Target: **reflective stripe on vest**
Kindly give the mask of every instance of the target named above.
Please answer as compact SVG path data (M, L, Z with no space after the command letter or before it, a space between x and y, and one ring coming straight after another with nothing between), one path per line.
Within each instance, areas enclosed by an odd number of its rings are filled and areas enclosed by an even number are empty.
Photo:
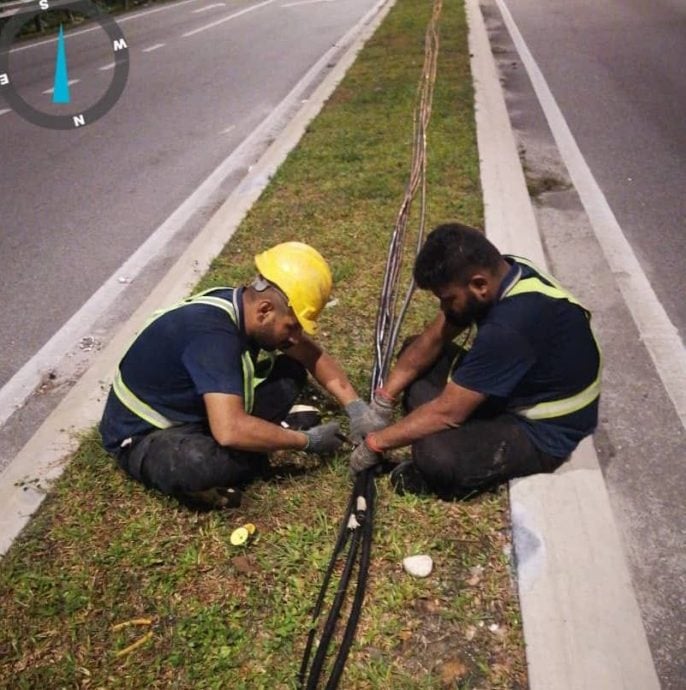
M152 408L132 392L125 383L119 369L115 376L113 384L113 391L121 403L131 412L151 425L159 429L169 428L173 422ZM142 332L163 315L189 304L203 304L221 309L228 315L234 324L238 327L238 306L236 300L236 291L234 291L233 304L222 298L212 296L207 293L230 288L215 287L187 298L178 304L166 309L156 312L144 327ZM242 352L241 358L244 390L244 408L247 413L251 413L254 405L254 390L269 374L274 362L274 356L269 352L270 365L262 378L255 378L255 368L250 352Z
M578 411L593 403L600 396L602 365L602 353L591 327L591 333L597 348L599 359L598 371L595 380L588 386L581 391L573 395L562 399L542 402L529 407L518 408L512 411L516 414L531 420L538 420L549 419L568 415ZM535 292L556 299L563 299L579 307L583 310L590 322L591 314L573 295L558 283L555 279L541 271L527 260L519 257L512 257L519 263L527 265L539 275L519 279L500 299L510 298L517 295Z

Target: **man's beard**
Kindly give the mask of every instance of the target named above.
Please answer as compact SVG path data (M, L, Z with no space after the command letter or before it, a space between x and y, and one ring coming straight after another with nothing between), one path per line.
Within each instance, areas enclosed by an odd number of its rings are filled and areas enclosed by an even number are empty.
M474 322L478 322L490 310L491 304L479 301L475 296L470 294L468 297L466 308L460 312L449 311L444 312L447 321L452 325L461 329L467 328Z

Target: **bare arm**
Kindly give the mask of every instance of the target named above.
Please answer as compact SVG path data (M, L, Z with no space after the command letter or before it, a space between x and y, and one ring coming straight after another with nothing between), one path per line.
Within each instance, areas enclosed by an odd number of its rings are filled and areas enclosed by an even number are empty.
M458 334L459 329L447 322L442 311L434 320L401 354L383 387L384 391L390 396L395 398L424 371L437 360L444 346Z
M351 384L346 374L336 360L328 354L316 343L304 335L300 342L286 351L286 355L300 362L321 385L344 406L360 397Z
M450 381L441 394L436 398L419 407L393 425L369 435L371 441L370 446L382 451L407 445L432 433L455 427L463 423L480 404L485 401L486 396L480 393L462 387Z
M301 432L285 429L280 426L245 413L242 396L219 393L207 393L203 397L208 415L211 433L216 441L221 445L247 451L266 452L282 449L304 449L308 441L307 436Z

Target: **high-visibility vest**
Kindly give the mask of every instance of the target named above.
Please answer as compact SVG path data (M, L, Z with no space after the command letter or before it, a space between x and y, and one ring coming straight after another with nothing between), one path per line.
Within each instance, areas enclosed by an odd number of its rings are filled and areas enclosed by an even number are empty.
M582 390L570 396L564 398L541 402L531 406L514 408L508 411L530 420L540 420L551 419L568 415L576 412L592 404L600 396L602 367L602 353L592 328L591 333L598 351L599 359L597 374L593 382ZM591 313L567 290L551 276L543 272L526 259L515 256L510 256L518 263L526 265L534 271L537 275L521 278L506 289L500 299L506 299L528 293L538 293L554 299L563 299L577 306L583 310L590 324ZM460 353L451 368L451 373L460 358L462 353Z
M165 429L170 427L175 423L154 409L130 390L124 380L120 369L118 369L113 382L113 391L120 402L131 412L155 428ZM224 311L235 325L239 326L238 315L237 292L234 288L232 303L220 297L213 296L207 293L230 288L215 287L187 298L172 307L156 312L144 327L142 332L163 315L185 306L193 304L203 304L215 307ZM246 349L241 356L244 392L244 408L247 413L251 413L254 405L254 390L268 376L274 361L274 357L271 353L267 353L270 361L267 371L259 379L255 374L255 365L250 354Z

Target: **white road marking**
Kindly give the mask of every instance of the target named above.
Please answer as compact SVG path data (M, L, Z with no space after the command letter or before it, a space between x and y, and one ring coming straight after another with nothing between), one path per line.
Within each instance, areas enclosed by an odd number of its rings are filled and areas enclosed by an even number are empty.
M166 45L165 43L160 43L149 47L142 49L142 52L147 53L154 51Z
M262 2L257 4L243 9L228 16L204 26L183 34L182 37L189 37L222 24L252 11L273 3L276 0L265 0Z
M107 71L112 70L115 66L115 62L112 62L108 64L100 67L99 70L102 71Z
M161 7L146 10L133 14L129 14L116 20L118 25L155 13L165 11L186 5L192 3L199 2L202 0L182 0L179 2L165 5ZM14 53L48 44L54 43L58 40L56 37L13 48L10 52ZM96 26L77 31L71 31L66 34L66 39L94 31L102 30L100 26Z
M654 291L621 227L583 156L565 119L540 69L535 61L503 0L496 0L506 25L529 76L562 157L588 216L597 239L659 375L666 391L673 403L682 424L686 428L686 349L677 329L671 321Z
M0 110L0 116L1 116L10 112L11 112L11 109L2 109L4 110Z
M218 2L192 11L192 13L202 13L215 8L221 7L225 7L226 3L222 2Z
M284 8L293 7L303 5L321 3L329 3L337 1L335 0L298 0L298 1L285 4L280 7Z
M68 86L75 84L80 82L80 79L75 79L73 80L69 80L68 82ZM50 94L54 92L54 87L49 89L42 92L44 94Z
M234 128L235 130L235 125L232 125L230 126L224 130L222 130L221 134L225 134L230 133Z

